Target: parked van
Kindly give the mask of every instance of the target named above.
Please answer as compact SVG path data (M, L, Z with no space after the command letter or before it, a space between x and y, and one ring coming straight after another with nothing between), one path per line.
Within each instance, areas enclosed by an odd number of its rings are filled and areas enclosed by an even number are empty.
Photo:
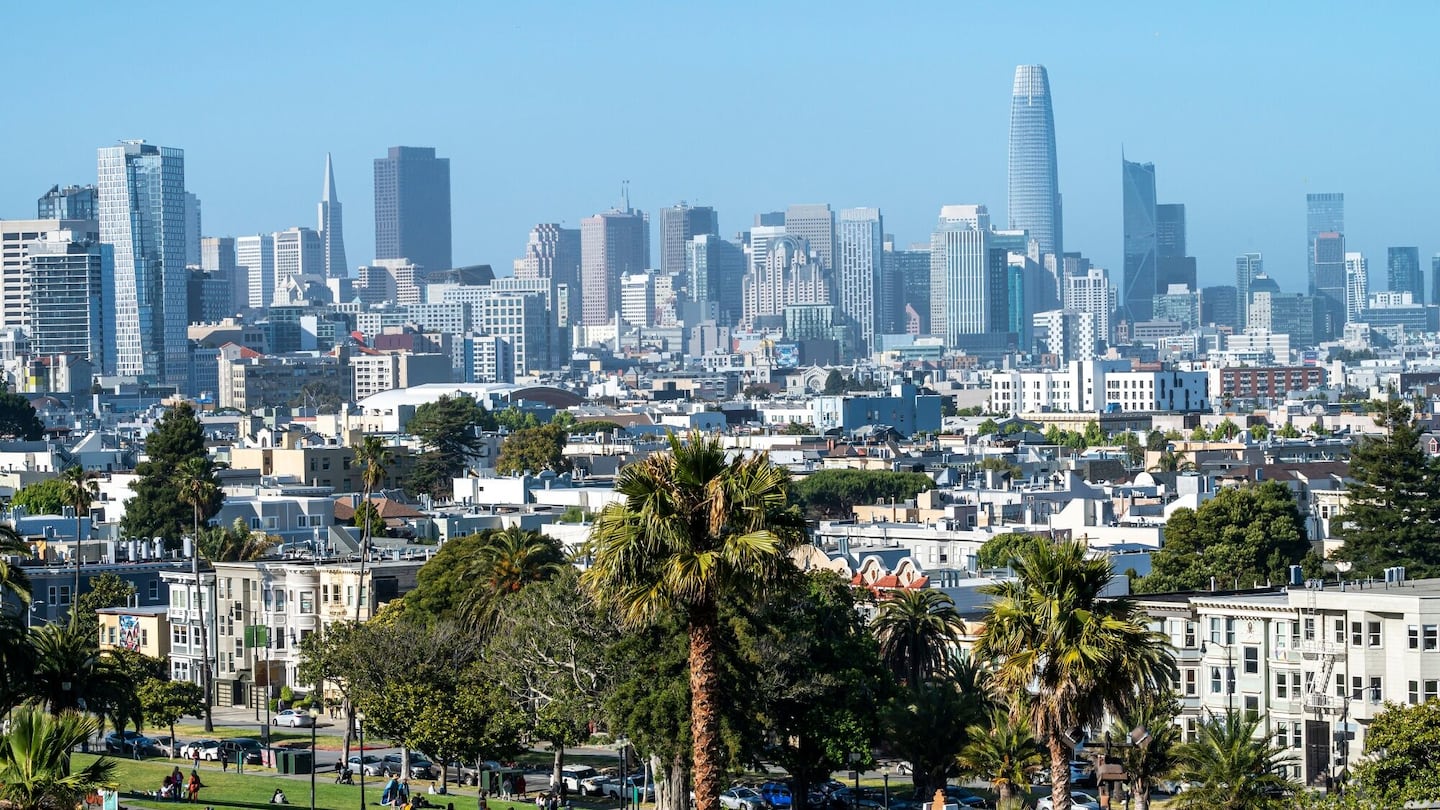
M593 767L586 765L567 765L562 768L562 781L566 791L580 795L587 795L587 789L584 783L588 780L592 780L600 776L599 772Z

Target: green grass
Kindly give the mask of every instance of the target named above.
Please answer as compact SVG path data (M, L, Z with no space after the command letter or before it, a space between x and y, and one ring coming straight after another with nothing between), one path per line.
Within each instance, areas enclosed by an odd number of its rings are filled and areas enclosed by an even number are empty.
M220 740L241 737L261 739L261 724L245 725L216 725L213 731L206 732L200 723L175 725L175 736L186 742L204 739L215 739ZM310 729L293 729L286 727L269 727L271 744L278 745L310 747ZM317 748L339 749L343 747L344 734L318 730L316 737ZM169 734L169 728L147 727L146 733L152 736ZM388 741L380 740L371 741L368 737L366 746L388 744Z

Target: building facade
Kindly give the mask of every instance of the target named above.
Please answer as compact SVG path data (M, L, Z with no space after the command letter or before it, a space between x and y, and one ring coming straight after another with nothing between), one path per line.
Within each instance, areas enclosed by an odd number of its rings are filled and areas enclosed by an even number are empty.
M885 288L882 283L884 254L883 241L884 235L882 214L878 208L851 208L840 210L839 217L837 285L840 311L850 318L858 327L863 347L872 347L879 332L879 314L892 308L884 293Z
M1157 292L1158 252L1155 167L1152 163L1131 162L1122 158L1123 220L1123 247L1124 263L1123 284L1119 302L1128 321L1132 323L1151 320L1153 297Z
M327 151L321 199L317 207L317 228L321 241L323 275L328 278L346 278L349 274L344 244L343 223L343 208L336 191L330 152Z
M450 165L448 158L438 158L434 148L397 146L389 148L387 156L374 160L375 232L375 260L405 259L428 270L439 271L452 268Z
M687 268L687 244L697 236L708 235L719 237L718 215L711 206L691 206L682 201L677 205L662 209L660 213L660 246L659 269L664 274L683 274Z
M29 333L31 352L41 358L66 354L89 361L98 373L105 373L113 359L110 349L113 327L107 320L105 302L113 297L113 290L107 291L105 286L113 281L113 248L92 240L93 235L61 231L29 244L29 259L32 271Z
M1021 65L1016 68L1013 81L1009 139L1008 198L1007 210L1009 227L1026 231L1037 244L1041 254L1063 255L1063 224L1061 195L1058 186L1057 154L1052 102L1047 70L1041 65Z
M643 271L649 267L649 221L644 213L628 208L624 210L614 210L586 218L581 222L581 324L598 325L609 323L618 312L620 277L625 274Z

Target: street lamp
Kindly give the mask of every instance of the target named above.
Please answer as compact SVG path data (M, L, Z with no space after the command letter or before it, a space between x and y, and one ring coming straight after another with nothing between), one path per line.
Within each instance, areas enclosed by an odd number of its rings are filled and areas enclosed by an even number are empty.
M312 705L308 712L311 719L311 751L312 757L310 771L310 804L311 810L315 810L316 800L316 779L315 772L318 765L318 753L316 747L317 739L316 735L319 715L319 710L315 708L312 701Z
M363 723L364 719L364 712L355 712L356 727L358 731L359 741L359 759L358 759L360 775L360 804L361 810L365 810L366 805L365 798L365 762L364 729Z

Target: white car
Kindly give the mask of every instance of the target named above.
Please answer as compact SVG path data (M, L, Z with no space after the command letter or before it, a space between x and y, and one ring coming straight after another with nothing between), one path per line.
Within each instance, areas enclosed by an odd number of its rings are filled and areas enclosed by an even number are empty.
M1071 797L1072 807L1078 810L1101 810L1101 806L1096 798L1088 793L1077 791L1071 791ZM1049 796L1039 799L1037 810L1053 810L1053 802Z
M752 788L741 786L735 786L721 793L719 799L721 806L727 810L763 810L765 802L762 796Z
M302 727L309 727L314 724L314 720L307 712L291 709L279 711L271 720L273 726L285 726L293 728Z
M215 759L220 741L212 739L206 739L191 742L181 747L180 752L180 759L193 759L198 755L201 759L208 760Z

